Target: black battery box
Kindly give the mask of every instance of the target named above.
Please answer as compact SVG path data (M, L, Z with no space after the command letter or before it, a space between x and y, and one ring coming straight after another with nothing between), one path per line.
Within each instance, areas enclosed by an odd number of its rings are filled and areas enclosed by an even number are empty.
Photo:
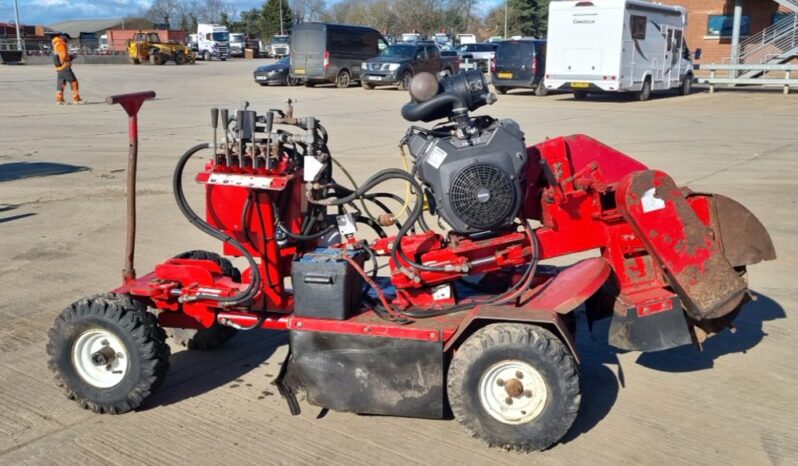
M359 311L364 287L364 280L355 268L343 259L342 255L347 254L362 268L368 255L362 250L346 250L330 248L319 248L304 255L292 263L292 278L294 294L294 314L299 317L306 317L339 320L346 320Z

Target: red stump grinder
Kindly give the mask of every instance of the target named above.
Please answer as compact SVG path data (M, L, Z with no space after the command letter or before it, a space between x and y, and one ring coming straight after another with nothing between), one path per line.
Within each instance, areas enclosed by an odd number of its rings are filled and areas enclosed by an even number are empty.
M211 252L191 251L168 259L140 278L133 271L135 144L130 142L128 257L123 284L112 292L81 299L62 311L50 333L49 364L71 399L98 413L120 413L136 409L166 377L170 354L164 329L175 329L189 348L212 349L243 330L269 329L289 332L290 352L275 382L293 414L299 411L296 394L301 393L309 404L340 411L435 418L451 413L468 431L492 445L523 451L545 449L558 441L571 427L580 406L579 357L574 342L575 312L584 309L589 319L610 318L609 344L628 351L657 351L700 342L729 325L749 299L745 267L776 256L767 231L746 208L725 196L690 191L668 176L584 135L561 137L528 146L517 122L468 113L496 100L479 71L438 79L422 73L411 82L411 101L401 109L406 121L441 122L431 128L411 126L399 143L414 159L411 170L384 169L351 189L335 181L327 131L316 117L294 117L290 100L287 111L271 109L261 115L246 106L233 114L212 108L213 143L194 146L179 159L172 182L177 205L191 224L220 241L225 256L244 258L248 266L240 273L227 258ZM207 163L195 180L205 187L204 217L190 206L183 193L183 172L188 160L207 151ZM596 254L566 267L543 266L544 260L590 250ZM135 113L148 94L108 98L125 106L135 131ZM405 197L377 189L391 179L407 185ZM220 116L221 143L216 136Z

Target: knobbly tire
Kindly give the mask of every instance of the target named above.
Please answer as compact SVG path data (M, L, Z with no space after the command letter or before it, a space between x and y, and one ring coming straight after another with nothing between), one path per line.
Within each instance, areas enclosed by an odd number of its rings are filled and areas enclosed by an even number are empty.
M211 327L202 329L191 329L171 328L167 329L167 335L171 338L178 344L190 350L209 350L218 349L237 334L237 329L230 327L216 324ZM233 266L229 260L215 253L201 250L193 250L182 253L175 257L179 259L196 259L209 260L218 264L222 270L222 274L237 282L241 282L241 275L239 270Z
M158 325L156 317L147 311L145 306L125 295L106 293L82 299L69 306L59 315L50 331L46 349L49 356L48 367L54 372L57 383L64 388L68 398L76 401L82 407L98 413L119 414L136 409L162 383L169 368L170 351L164 330Z
M562 342L552 333L540 327L526 324L498 323L486 326L473 334L456 351L449 366L447 388L449 403L455 418L475 437L483 440L490 445L510 450L529 451L546 449L562 438L572 425L577 415L581 399L578 370L574 359Z

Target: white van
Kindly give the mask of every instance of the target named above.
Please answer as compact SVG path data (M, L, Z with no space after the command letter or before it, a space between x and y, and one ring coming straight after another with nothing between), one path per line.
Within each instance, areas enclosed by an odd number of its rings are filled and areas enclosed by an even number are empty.
M639 0L613 0L571 1L551 1L549 8L547 52L546 57L545 85L547 89L572 91L576 99L582 99L592 92L634 92L637 100L648 100L652 91L677 88L683 94L690 93L693 66L683 37L687 19L684 7L657 4Z

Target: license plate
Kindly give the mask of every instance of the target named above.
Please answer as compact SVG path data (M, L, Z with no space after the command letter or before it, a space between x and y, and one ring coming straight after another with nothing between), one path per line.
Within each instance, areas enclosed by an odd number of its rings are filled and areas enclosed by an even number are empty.
M587 88L589 87L589 83L585 82L572 82L571 85L572 88Z
M512 79L513 77L513 73L509 72L499 72L498 74L498 78L503 79Z
M265 76L258 76L257 75L256 80L260 81L265 80L267 80L267 77Z
M305 69L303 68L295 68L294 70L294 74L300 75L304 75L305 73Z
M369 80L374 81L381 81L383 78L380 76L369 76Z

